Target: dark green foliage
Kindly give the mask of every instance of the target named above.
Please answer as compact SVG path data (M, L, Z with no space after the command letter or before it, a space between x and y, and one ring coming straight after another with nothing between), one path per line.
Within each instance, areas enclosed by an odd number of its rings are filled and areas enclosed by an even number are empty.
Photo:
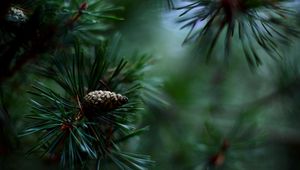
M260 49L273 58L276 59L283 57L281 50L282 46L291 44L292 40L297 37L299 32L293 22L296 13L289 9L285 3L284 5L284 1L246 0L220 0L216 1L204 0L189 0L187 5L186 5L175 8L183 12L179 15L179 22L183 23L182 29L186 28L190 29L183 43L192 42L200 44L196 47L200 48L197 52L206 51L207 60L209 60L219 39L223 39L225 57L229 57L231 48L233 41L241 42L241 47L248 63L251 67L260 65L262 62ZM201 48L201 46L205 46L205 48ZM223 38L223 32L225 37Z
M59 21L63 21L65 27L66 27L70 30L67 30L70 35L81 39L81 43L90 44L94 44L100 41L105 39L105 35L112 29L112 25L110 21L117 20L121 20L121 18L114 15L113 12L123 9L120 7L116 7L112 4L110 2L101 0L101 1L94 0L86 1L74 0L64 4L58 12L58 16L62 19Z
M197 167L202 166L204 170L220 169L242 169L251 167L253 163L248 157L262 157L263 145L261 141L263 141L262 135L259 131L255 124L249 122L249 120L238 120L235 126L228 132L224 132L224 130L218 129L217 126L207 121L204 125L203 131L200 137L200 142L197 146L198 154L199 158L195 160L202 163ZM252 166L255 167L255 165Z
M0 77L1 81L6 79L12 76L26 64L31 61L46 53L51 54L61 49L65 49L73 44L75 39L80 39L82 44L90 45L92 44L99 43L99 41L104 40L104 35L111 29L112 21L121 19L112 14L112 13L120 8L114 6L106 1L96 1L92 0L83 2L79 1L71 1L63 3L60 1L39 1L37 4L32 1L25 1L19 4L15 3L9 5L13 5L8 9L17 9L23 15L25 19L14 19L16 14L2 15L5 19L1 21L0 32L1 39L0 42L1 67Z
M299 112L299 59L297 46L291 46L298 35L295 8L300 4L282 0L160 0L154 1L122 0L0 0L0 169L8 170L29 169L37 170L68 169L72 170L87 169L95 170L114 169L155 169L159 170L178 169L215 170L272 169L276 170L299 169ZM118 41L107 41L113 35L121 35L124 44L120 45ZM232 57L227 64L218 60ZM247 64L252 68L260 67L251 71L246 70ZM188 31L185 33L177 28L181 26ZM211 63L201 62L204 57ZM152 53L153 55L140 55L140 53ZM195 49L199 57L195 59ZM135 153L147 153L151 156ZM167 10L161 10L163 5ZM275 61L265 56L271 56ZM19 139L15 130L19 132Z
M141 133L143 130L136 129L135 124L139 108L141 105L141 98L139 94L141 90L139 85L143 75L143 68L139 66L146 64L147 60L142 57L138 60L129 62L117 57L116 54L109 54L109 50L116 51L116 48L111 49L105 45L95 49L95 54L88 56L76 45L73 54L65 54L61 56L55 56L50 63L39 68L40 73L48 78L54 80L66 93L59 93L39 83L33 87L32 96L32 114L27 116L30 120L30 126L23 132L21 136L28 135L39 132L40 136L37 145L32 148L29 153L43 149L43 155L55 155L59 157L62 167L67 167L71 169L82 166L90 159L96 160L99 167L111 162L123 169L146 169L151 163L149 157L140 155L123 152L119 144ZM106 89L120 93L128 97L129 101L120 107L113 110L91 109L84 105L84 97L88 92L98 90L106 90ZM135 70L134 74L131 70Z

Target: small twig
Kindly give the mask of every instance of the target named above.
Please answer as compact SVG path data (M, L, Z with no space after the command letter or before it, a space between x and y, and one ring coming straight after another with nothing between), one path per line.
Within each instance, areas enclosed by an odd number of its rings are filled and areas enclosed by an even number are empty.
M79 8L75 16L74 16L70 19L67 21L65 25L69 27L73 26L74 23L79 20L79 19L82 15L84 10L85 10L89 7L88 6L87 2L82 2L84 3L80 4Z

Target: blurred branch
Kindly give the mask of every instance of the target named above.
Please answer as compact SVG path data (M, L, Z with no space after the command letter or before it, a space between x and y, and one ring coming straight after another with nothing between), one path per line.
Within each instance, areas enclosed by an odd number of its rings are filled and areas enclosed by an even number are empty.
M250 108L253 108L263 106L270 104L275 101L282 98L283 97L288 97L294 94L298 89L300 85L300 77L290 83L286 85L283 87L278 88L277 90L269 94L250 102L237 105L226 106L222 106L224 110L232 113L232 110L228 109L229 108L240 108L235 112L241 112L241 110L246 110Z

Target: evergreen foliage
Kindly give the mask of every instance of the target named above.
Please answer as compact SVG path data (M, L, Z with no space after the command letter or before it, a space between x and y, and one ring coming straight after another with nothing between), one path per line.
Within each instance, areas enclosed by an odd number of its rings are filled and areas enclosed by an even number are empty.
M147 61L142 57L135 61L128 62L111 54L108 58L110 48L105 45L95 49L95 54L92 56L86 56L79 46L75 46L74 55L55 56L49 63L51 65L42 65L39 70L41 74L53 80L65 91L62 95L40 83L33 86L33 91L29 92L34 96L31 100L32 104L32 114L25 117L31 119L30 126L23 132L21 136L37 133L42 133L38 140L38 144L29 151L30 153L39 149L44 149L42 155L50 155L50 157L58 157L63 168L67 167L71 169L85 165L87 160L92 159L97 160L98 169L103 166L107 166L105 162L114 162L120 169L145 169L151 162L148 157L140 155L124 152L118 144L141 133L145 129L137 129L134 125L141 102L139 82L143 72L138 68L143 69L140 65L145 65ZM85 96L96 90L110 90L124 95L128 97L128 103L116 108L93 107L86 103ZM113 102L106 97L107 102ZM113 47L111 51L117 51Z
M209 59L215 47L223 32L225 31L224 46L225 51L224 52L226 57L228 57L232 45L232 41L236 41L233 35L238 34L238 39L241 44L243 51L249 65L253 67L261 64L260 54L258 54L257 45L261 48L270 56L276 59L283 57L281 50L282 45L290 45L293 38L298 37L299 32L296 25L286 18L295 17L295 12L289 9L285 1L249 0L222 0L218 1L202 0L192 0L186 5L175 8L181 11L179 22L185 23L180 29L186 28L190 29L183 43L194 41L203 46L203 41L210 44L207 48L207 59Z
M8 170L27 169L40 170L65 169L74 170L85 169L160 170L177 169L214 170L273 169L278 170L299 169L300 138L299 133L299 88L300 68L298 56L299 36L298 2L289 0L161 0L155 1L121 0L3 0L0 3L0 169ZM230 62L219 61L220 58Z

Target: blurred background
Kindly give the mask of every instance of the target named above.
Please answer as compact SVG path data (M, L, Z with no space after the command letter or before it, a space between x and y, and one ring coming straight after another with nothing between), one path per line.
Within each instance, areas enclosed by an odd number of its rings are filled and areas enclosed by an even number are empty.
M121 35L120 54L126 57L137 53L151 55L151 67L144 76L145 82L156 88L154 95L147 98L143 115L138 122L138 126L149 126L149 131L131 141L130 147L140 153L148 154L155 163L151 169L160 170L167 170L171 169L186 170L192 169L201 170L219 169L230 170L272 169L277 170L293 170L300 169L300 102L300 63L299 54L300 40L295 37L291 39L292 43L280 49L284 56L275 60L267 54L256 44L255 48L261 60L262 64L254 68L249 65L238 37L234 36L232 40L231 50L228 60L224 61L224 32L216 44L211 59L207 62L202 58L205 58L205 49L210 45L190 43L182 44L190 30L188 28L180 29L183 25L178 18L182 10L169 10L164 1L152 0L113 0L115 5L125 7L116 14L122 16L123 20L116 22L114 26L114 33ZM56 165L34 156L24 156L24 152L30 147L32 139L21 140L16 137L17 133L24 128L24 114L30 112L28 91L33 79L38 79L28 66L11 78L2 83L2 102L7 107L1 108L0 121L0 169L52 169L56 169ZM300 8L298 1L293 1L287 6L295 12L295 19L290 20L295 23L297 29L300 25L298 12ZM176 6L182 6L188 2L175 1Z

